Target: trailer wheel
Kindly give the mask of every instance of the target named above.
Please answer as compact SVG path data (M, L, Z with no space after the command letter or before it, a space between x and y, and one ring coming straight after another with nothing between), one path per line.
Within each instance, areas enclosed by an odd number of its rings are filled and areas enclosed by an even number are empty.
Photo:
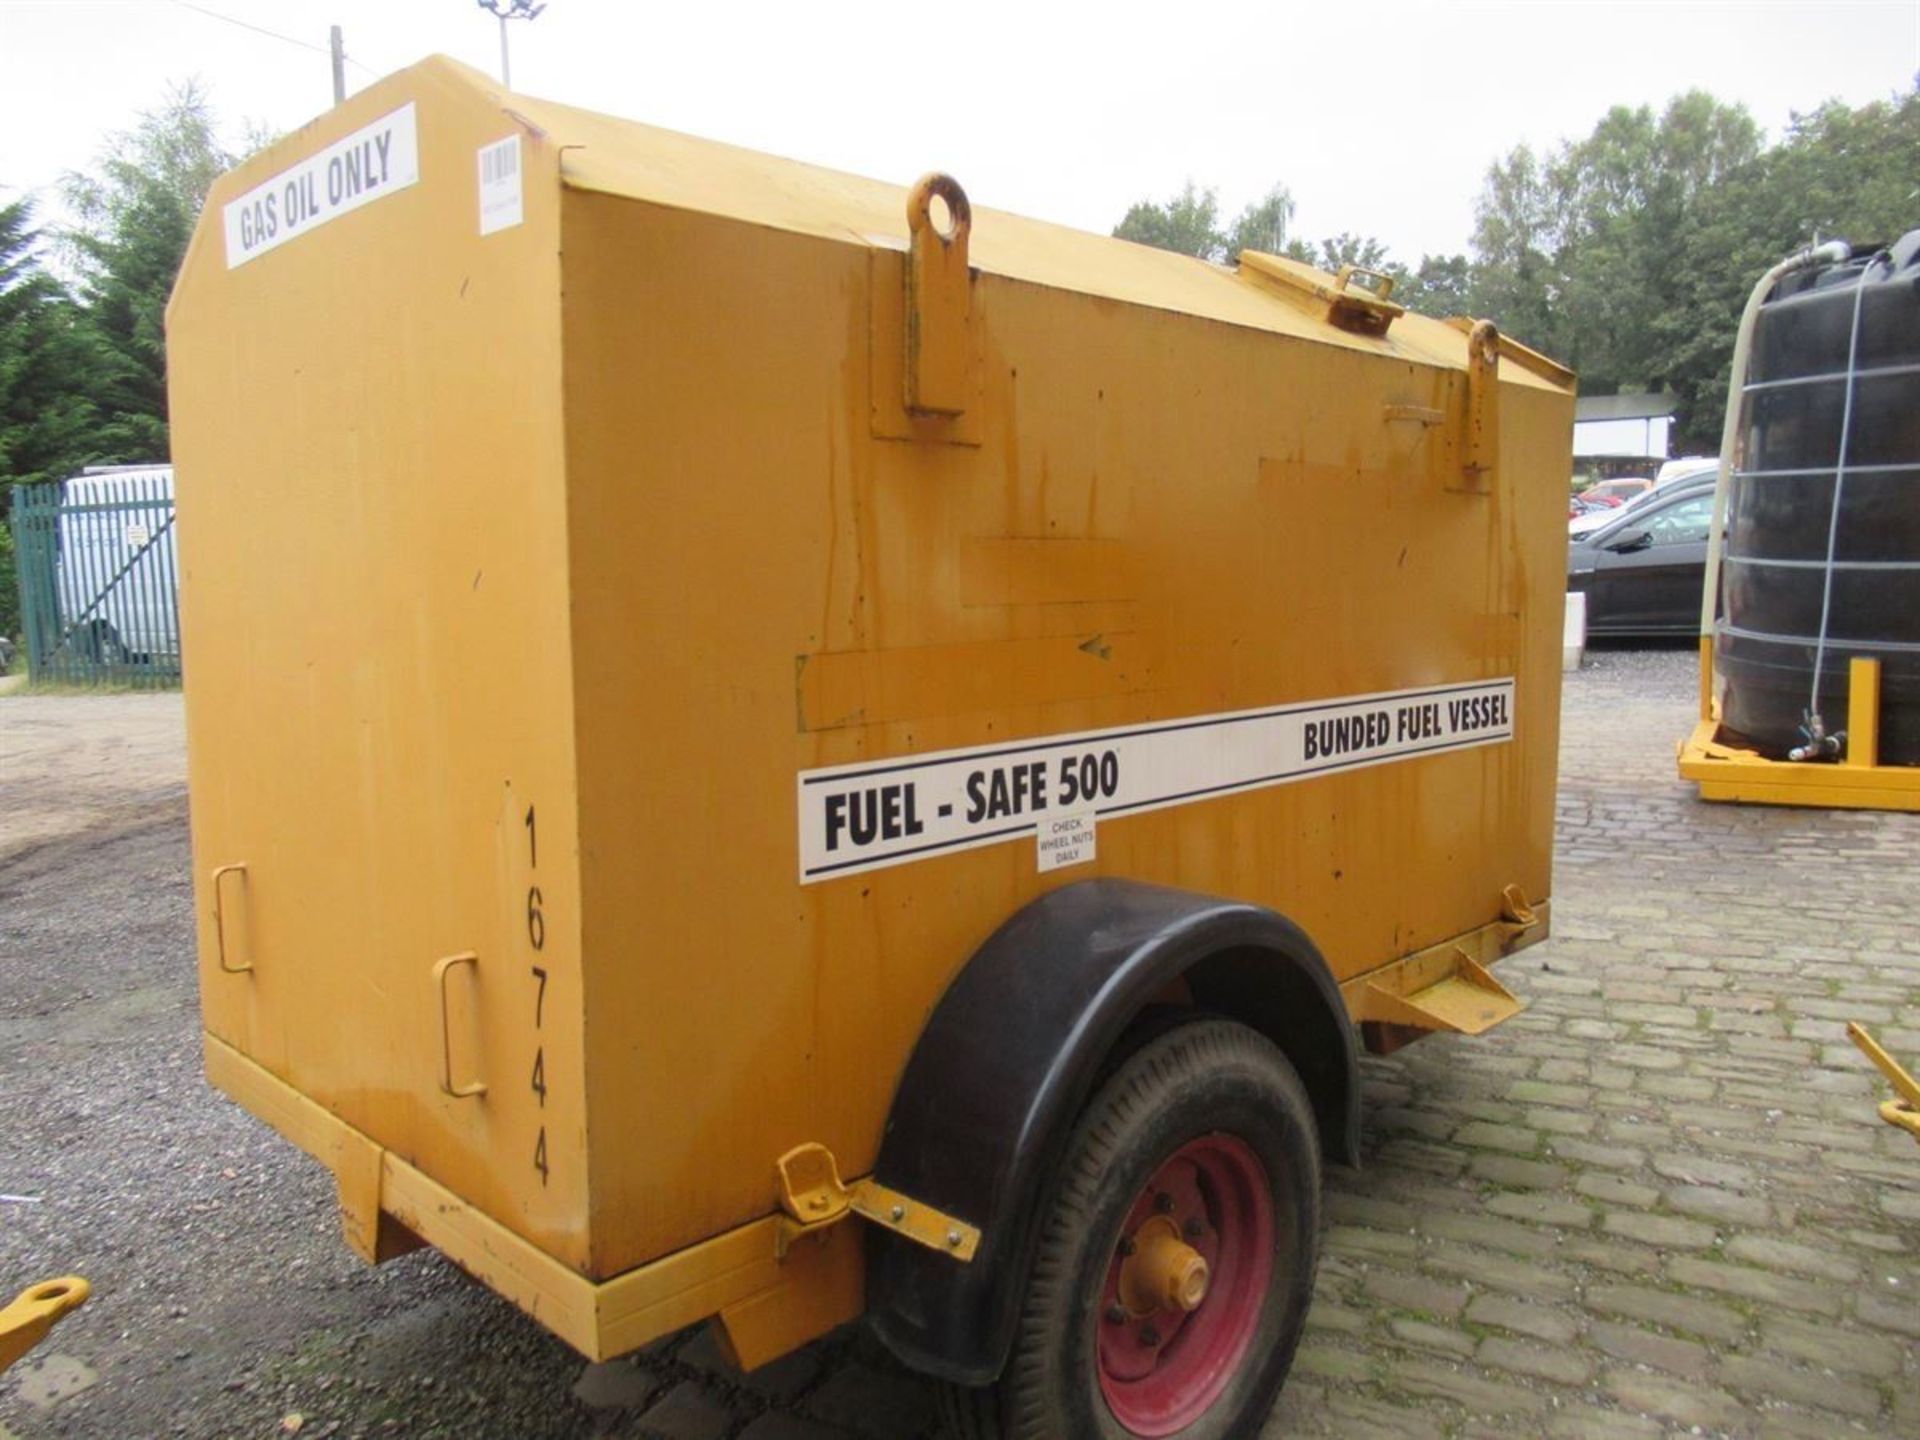
M1102 1440L1233 1440L1258 1434L1290 1367L1308 1306L1317 1256L1320 1160L1312 1107L1294 1069L1275 1046L1245 1026L1212 1018L1186 1023L1146 1043L1116 1069L1079 1117L1044 1218L1013 1352L997 1391L950 1392L945 1409L956 1431L972 1440L997 1434L1016 1440L1098 1437Z

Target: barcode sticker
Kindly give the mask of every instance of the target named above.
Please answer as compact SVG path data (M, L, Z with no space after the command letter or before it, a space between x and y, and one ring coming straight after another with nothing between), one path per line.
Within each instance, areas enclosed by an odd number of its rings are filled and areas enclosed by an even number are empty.
M485 235L523 223L523 197L520 155L520 137L516 135L478 148L479 234Z

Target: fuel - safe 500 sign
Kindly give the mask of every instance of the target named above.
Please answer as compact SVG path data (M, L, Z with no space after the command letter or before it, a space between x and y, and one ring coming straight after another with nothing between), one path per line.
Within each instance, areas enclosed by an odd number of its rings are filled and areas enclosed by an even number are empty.
M1070 813L1109 818L1364 766L1507 741L1513 735L1513 679L1506 678L1167 721L805 771L798 776L800 880L803 884L1036 834L1043 820Z

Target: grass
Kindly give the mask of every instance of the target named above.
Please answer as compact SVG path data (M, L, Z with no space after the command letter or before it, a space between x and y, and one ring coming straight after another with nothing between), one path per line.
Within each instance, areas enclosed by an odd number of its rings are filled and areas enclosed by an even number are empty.
M0 677L0 698L35 696L72 696L176 691L181 688L177 680L168 684L153 684L116 681L87 684L58 680L37 680L22 671Z

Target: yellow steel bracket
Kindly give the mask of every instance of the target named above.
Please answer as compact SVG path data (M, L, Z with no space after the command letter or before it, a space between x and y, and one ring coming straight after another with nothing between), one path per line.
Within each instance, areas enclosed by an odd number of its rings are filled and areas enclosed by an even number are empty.
M1344 264L1330 282L1324 273L1309 265L1257 251L1243 250L1238 257L1241 273L1268 284L1308 311L1320 311L1326 322L1349 332L1375 337L1384 336L1406 309L1389 299L1395 281L1382 272ZM1355 277L1365 277L1373 283L1354 285Z
M1861 1025L1849 1022L1846 1033L1888 1080L1897 1093L1898 1098L1882 1102L1879 1107L1879 1114L1884 1121L1906 1131L1920 1141L1920 1083L1897 1061L1893 1059Z
M77 1276L68 1276L29 1287L0 1312L0 1372L4 1371L44 1339L56 1322L82 1305L92 1292L89 1282Z
M835 1158L825 1146L807 1142L787 1152L776 1161L783 1212L776 1235L776 1254L783 1259L795 1239L825 1230L853 1214L963 1262L971 1261L980 1243L980 1230L866 1178L848 1185L841 1180Z
M1849 723L1846 752L1842 763L1848 767L1870 769L1878 767L1881 684L1881 661L1875 657L1853 657L1849 667Z
M910 237L907 278L905 409L920 416L953 416L965 411L975 389L968 245L971 223L970 203L962 187L950 176L936 171L921 178L910 192L907 206ZM936 199L945 213L936 215Z
M1462 462L1467 488L1484 490L1497 466L1499 418L1499 387L1498 366L1501 353L1501 337L1493 321L1480 320L1468 334L1467 410Z
M1524 892L1518 884L1509 884L1502 889L1501 896L1502 907L1500 925L1507 936L1513 937L1532 929L1540 923L1540 916L1527 900Z

